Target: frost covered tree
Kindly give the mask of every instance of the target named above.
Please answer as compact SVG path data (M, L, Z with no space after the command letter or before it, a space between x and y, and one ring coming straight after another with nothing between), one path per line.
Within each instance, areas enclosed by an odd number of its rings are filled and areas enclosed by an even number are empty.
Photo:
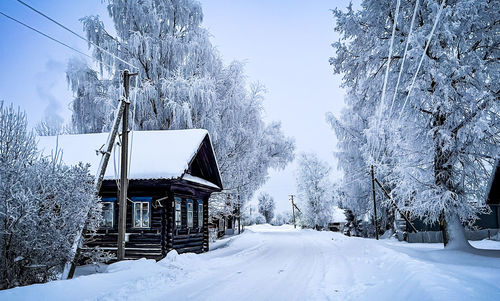
M369 106L363 106L362 102L355 102L346 97L347 106L341 113L340 117L336 118L331 114L327 114L327 120L331 125L335 132L337 139L337 151L334 153L338 160L337 167L343 171L343 177L339 180L337 189L338 201L342 202L343 208L349 208L351 212L357 219L361 219L366 213L371 211L372 207L370 202L371 192L371 184L369 170L369 164L365 156L366 138L363 131L367 128L367 119L370 115Z
M111 36L98 16L89 16L82 19L87 37L95 44L138 68L133 68L91 44L95 59L104 62L100 70L94 70L84 62L73 60L68 64L67 79L74 94L72 120L75 131L79 133L99 132L108 130L113 119L113 111L121 94L121 75L117 70L129 69L133 72L138 72L137 81L132 80L131 89L133 124L135 130L203 128L209 131L215 150L225 188L239 193L241 202L246 202L265 181L269 168L282 168L293 159L294 141L282 134L280 123L264 124L262 115L263 87L258 84L248 85L242 63L236 62L224 66L218 52L211 43L208 31L202 27L203 14L200 2L191 0L171 1L138 1L108 0L108 11L113 21L117 36ZM225 206L225 200L219 206Z
M94 191L93 179L88 172L88 167L81 165L69 167L59 163L55 153L52 158L40 158L37 153L34 135L27 130L26 115L12 107L5 107L0 101L0 232L0 288L6 288L56 279L61 272L65 263L71 259L71 250L73 239L84 222L91 232L96 229L100 220L100 206Z
M263 192L259 195L258 200L258 212L264 216L266 224L267 223L271 223L272 220L274 216L275 205L275 201L273 197L267 193Z
M361 147L354 160L358 166L374 164L399 205L416 217L430 223L439 222L442 227L445 246L455 247L467 245L462 224L473 221L484 208L484 192L493 162L499 155L499 80L499 20L498 2L485 0L475 1L443 1L424 0L410 2L388 1L363 1L360 11L354 11L350 5L345 13L335 9L336 29L341 35L341 39L333 44L337 55L330 61L336 73L343 73L343 86L348 89L347 112L355 113L358 108L363 108L362 124L354 122L343 114L339 120L346 130L356 128ZM340 145L342 154L355 145L344 141L345 146ZM344 173L349 172L348 162L344 162Z
M112 84L111 80L106 79L105 77L99 76L99 72L92 69L81 59L74 58L69 60L66 72L66 76L69 86L73 93L74 98L70 106L73 113L71 119L72 131L76 133L98 133L111 127L113 122L112 117L112 112L116 104L116 99L111 99L110 96L115 88Z
M71 132L71 126L65 125L63 120L57 116L49 116L44 117L39 123L37 123L34 129L38 136L52 136L64 134Z
M333 186L330 180L330 175L331 169L326 162L320 160L316 154L311 154L303 153L298 157L297 184L298 197L302 212L301 219L301 223L306 227L314 228L318 229L326 226L331 221L333 201Z
M293 222L292 212L286 211L277 214L272 222L273 225L279 226L287 224L292 224Z

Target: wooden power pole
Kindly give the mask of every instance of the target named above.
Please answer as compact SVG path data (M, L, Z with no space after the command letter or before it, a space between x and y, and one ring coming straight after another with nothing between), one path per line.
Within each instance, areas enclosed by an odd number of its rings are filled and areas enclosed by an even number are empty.
M375 188L375 184L374 169L372 164L371 167L371 171L372 187L372 191L374 207L374 215L375 233L377 241L379 239L378 232L377 214L376 207L376 199Z
M238 234L241 234L241 200L239 192L238 193L237 195L238 205L237 211L238 215Z
M129 81L131 76L137 75L137 73L131 75L128 70L124 70L123 75L124 95L125 99L124 101L125 105L123 110L121 144L121 171L120 176L119 199L118 233L117 250L117 258L119 261L125 259L125 242L126 224L127 202L128 178L127 180L128 168L128 119L130 102L129 99Z
M294 195L292 195L294 194L290 195L292 205L292 209L293 219L294 228L296 228L295 210L294 201Z
M292 206L293 220L294 224L294 228L296 228L296 224L295 209L296 209L301 213L302 213L295 203L294 202L294 195L292 195L294 194L290 195Z

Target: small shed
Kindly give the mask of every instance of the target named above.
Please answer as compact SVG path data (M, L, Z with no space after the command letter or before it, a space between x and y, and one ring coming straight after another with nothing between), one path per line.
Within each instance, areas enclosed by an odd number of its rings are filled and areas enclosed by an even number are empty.
M191 252L198 253L208 251L208 202L211 194L222 190L222 183L215 155L208 132L201 129L154 131L134 131L129 140L129 152L130 156L125 255L125 259L145 258L161 259L171 250L175 249L178 253ZM52 155L57 149L64 163L72 165L81 162L90 164L90 172L96 175L101 158L100 151L108 137L107 133L66 135L39 137L38 146L43 155ZM116 252L118 231L117 227L118 207L119 151L116 149L110 160L99 195L101 196L104 221L96 236L84 242L86 248L98 247L111 252Z

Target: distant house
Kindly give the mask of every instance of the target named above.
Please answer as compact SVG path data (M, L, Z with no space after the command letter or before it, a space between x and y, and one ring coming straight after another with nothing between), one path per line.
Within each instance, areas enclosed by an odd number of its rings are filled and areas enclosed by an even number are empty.
M222 183L213 148L207 130L192 129L190 130L158 131L135 131L129 140L130 166L128 194L125 258L130 259L143 257L157 259L163 258L169 251L175 249L180 253L187 252L204 252L208 250L208 201L211 194L222 190ZM39 137L38 146L44 155L49 155L57 149L61 151L62 161L67 164L90 163L90 172L96 175L101 156L98 151L107 140L108 133L97 134L65 135L46 137ZM116 156L112 155L99 194L102 200L104 221L96 237L84 243L87 248L98 246L111 252L116 252L117 248L118 191L117 187L119 160L119 153L117 149Z
M223 237L225 235L232 235L239 232L241 228L238 223L239 222L238 217L238 211L239 210L235 209L232 215L226 215L218 217L213 217L209 227L213 228L216 233L217 238Z
M238 199L240 198L236 193L228 191L222 191L213 197L213 199L218 199L218 206L212 206L209 219L209 230L213 236L213 238L220 238L226 235L232 235L241 232L240 219L240 211L237 205L232 205L231 198Z
M343 232L345 224L346 224L346 219L345 210L337 207L334 207L334 209L332 215L331 221L328 225L328 230L336 232Z

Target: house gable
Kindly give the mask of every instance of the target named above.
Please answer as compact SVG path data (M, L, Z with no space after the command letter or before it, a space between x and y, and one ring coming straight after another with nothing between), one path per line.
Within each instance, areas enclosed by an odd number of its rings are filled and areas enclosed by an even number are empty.
M210 139L208 134L207 134L200 145L200 146L194 157L191 160L188 166L187 174L196 177L200 178L214 184L222 190L222 182L215 155Z
M492 205L500 205L500 164L498 160L497 159L496 165L496 169L492 171L492 178L490 182L488 194L487 199L487 204Z

